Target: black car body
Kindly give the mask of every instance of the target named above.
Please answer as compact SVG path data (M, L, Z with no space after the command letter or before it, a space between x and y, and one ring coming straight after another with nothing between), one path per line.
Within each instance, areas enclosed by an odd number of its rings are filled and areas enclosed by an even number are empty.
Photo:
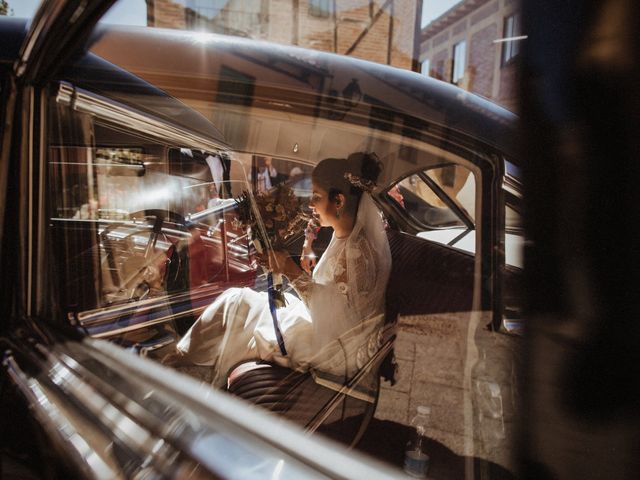
M455 87L392 68L315 52L217 36L157 30L92 27L109 2L97 2L83 10L73 1L58 10L47 1L34 21L0 21L3 128L1 190L3 197L2 264L3 405L35 422L16 445L3 445L17 460L55 465L60 476L69 471L91 476L181 475L185 472L234 478L244 473L367 478L395 473L362 457L347 458L329 444L304 439L298 431L206 387L206 372L189 370L195 381L120 348L160 360L217 294L232 286L263 287L263 275L257 270L245 232L234 223L237 195L254 188L259 158L270 157L285 181L304 199L311 169L318 161L364 149L377 152L385 166L376 199L387 220L394 264L387 294L388 336L368 367L337 390L320 389L310 378L274 370L269 388L284 388L283 397L296 395L295 408L280 401L258 402L313 431L317 430L393 463L402 454L411 410L424 401L434 405L434 441L445 454L433 456L433 475L453 475L466 457L499 471L512 470L513 425L518 403L519 265L504 258L518 255L520 192L513 139L516 119L511 113ZM352 400L359 381L376 378L376 398L364 402ZM223 181L207 199L214 174L208 158L219 158ZM379 384L380 374L394 382L393 350L400 366L397 388ZM60 456L51 459L42 448L51 438ZM304 416L292 414L301 404L308 409Z

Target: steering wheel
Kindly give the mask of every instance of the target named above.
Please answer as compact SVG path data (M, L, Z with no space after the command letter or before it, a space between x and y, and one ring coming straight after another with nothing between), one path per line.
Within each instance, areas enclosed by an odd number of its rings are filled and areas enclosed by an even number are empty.
M149 222L153 219L152 229L149 234L146 227L139 227L114 242L108 239L108 234L124 225L130 225L121 222L107 226L101 233L102 241L114 284L118 289L118 297L123 300L142 300L148 297L153 289L165 291L175 291L176 282L180 284L184 283L181 279L185 274L186 269L181 257L176 251L175 243L167 251L160 254L155 253L156 244L166 220L184 227L186 222L183 216L175 212L159 209L147 209L130 213L130 217L135 220L143 219ZM142 253L130 239L141 233L148 233L148 240ZM119 253L114 251L116 244L122 249ZM161 262L165 264L164 274L161 274ZM116 253L123 262L116 262Z

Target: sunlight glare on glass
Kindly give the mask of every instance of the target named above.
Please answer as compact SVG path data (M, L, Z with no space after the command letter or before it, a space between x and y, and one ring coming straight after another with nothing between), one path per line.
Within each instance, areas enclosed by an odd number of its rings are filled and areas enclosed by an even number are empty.
M199 44L204 45L210 43L213 39L214 36L210 33L205 31L196 31L191 37L194 44Z
M271 477L272 480L280 480L282 476L282 472L285 465L285 463L283 459L279 459L276 464L274 468L273 473Z
M527 39L528 37L527 35L523 35L521 36L507 37L493 40L493 43L500 43L514 41L518 41Z
M149 190L145 191L143 195L141 195L139 199L136 195L131 199L132 203L137 204L150 203L170 200L174 192L171 188L167 187L162 187L157 189Z

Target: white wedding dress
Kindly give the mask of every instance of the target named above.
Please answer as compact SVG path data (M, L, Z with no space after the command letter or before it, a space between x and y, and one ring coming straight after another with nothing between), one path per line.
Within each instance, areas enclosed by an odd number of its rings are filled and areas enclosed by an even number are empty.
M220 295L203 313L177 345L178 354L197 365L211 365L215 370L212 383L218 387L225 387L229 371L241 362L259 359L301 371L311 369L316 379L323 378L341 384L351 378L376 352L381 345L386 285L391 267L391 257L382 219L369 194L363 193L354 227L348 238L340 239L334 235L311 276L304 274L291 283L301 299L286 292L287 305L277 310L277 317L287 355L281 353L276 337L266 292L257 292L249 288L232 288Z

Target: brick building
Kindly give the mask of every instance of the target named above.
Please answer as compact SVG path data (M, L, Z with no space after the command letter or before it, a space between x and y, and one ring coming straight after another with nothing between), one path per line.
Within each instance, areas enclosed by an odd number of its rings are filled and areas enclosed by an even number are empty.
M516 107L516 63L523 39L520 28L521 20L518 0L463 0L423 28L421 34L420 59L424 73L439 79L454 83L470 91L483 96L513 111Z
M196 30L236 35L347 55L407 69L418 70L417 53L419 46L416 35L421 3L415 0L181 0L147 0L147 22L149 26Z

